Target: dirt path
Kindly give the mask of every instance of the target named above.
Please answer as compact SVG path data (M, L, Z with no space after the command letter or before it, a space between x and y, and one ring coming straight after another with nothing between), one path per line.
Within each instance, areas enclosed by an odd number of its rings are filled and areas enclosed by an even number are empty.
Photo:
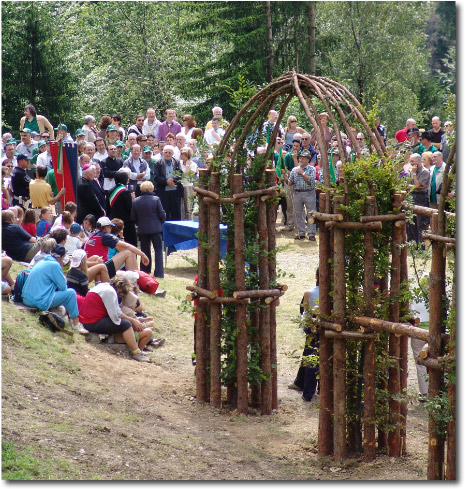
M153 364L141 364L87 343L81 338L67 345L76 368L61 380L43 376L30 364L48 361L25 353L23 348L13 342L3 342L2 427L4 440L13 441L19 446L29 445L35 448L35 456L58 460L67 478L113 480L123 479L196 480L334 480L349 479L372 480L411 480L426 479L427 420L424 408L415 401L409 408L407 431L408 457L394 459L381 455L371 464L361 464L359 458L350 458L343 467L317 457L318 401L304 402L299 393L286 388L294 378L299 361L301 339L295 326L287 322L296 312L295 305L302 289L283 297L278 335L279 375L279 410L271 416L263 417L252 414L248 418L226 409L218 410L196 404L194 370L190 362L192 321L174 310L177 301L174 296L193 278L193 269L185 269L181 259L171 256L166 276L161 285L168 290L167 299L150 302L150 313L163 315L165 321L158 327L167 340L166 345L152 353ZM303 246L279 254L280 267L299 271L299 258L315 262L315 249ZM409 393L413 395L417 390L414 366L410 361ZM300 272L292 284L308 283L308 275ZM8 320L8 309L15 306L3 305L3 321Z

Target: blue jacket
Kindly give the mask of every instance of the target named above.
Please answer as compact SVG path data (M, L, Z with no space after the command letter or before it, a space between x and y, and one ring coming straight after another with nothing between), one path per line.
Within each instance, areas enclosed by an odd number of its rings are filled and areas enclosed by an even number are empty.
M166 218L166 213L162 206L160 198L152 193L143 193L132 202L131 219L137 223L139 235L147 234L162 233L162 224Z
M22 291L23 301L24 304L31 307L36 307L41 310L48 310L57 290L64 291L67 289L66 279L60 264L54 257L47 255L38 263L31 270Z

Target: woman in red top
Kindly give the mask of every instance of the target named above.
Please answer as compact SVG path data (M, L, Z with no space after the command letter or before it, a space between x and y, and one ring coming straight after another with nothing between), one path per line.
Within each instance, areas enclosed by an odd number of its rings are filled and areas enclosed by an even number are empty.
M29 209L25 212L22 224L21 227L33 237L36 237L36 215L34 210L33 209Z
M152 330L149 328L145 328L137 318L132 318L123 313L119 305L124 297L132 288L131 283L125 278L120 276L116 276L109 282L103 282L92 288L87 294L84 299L79 305L79 318L85 329L92 333L105 334L114 334L121 333L124 341L128 346L134 360L145 362L150 362L150 358L142 351L145 347L152 336Z

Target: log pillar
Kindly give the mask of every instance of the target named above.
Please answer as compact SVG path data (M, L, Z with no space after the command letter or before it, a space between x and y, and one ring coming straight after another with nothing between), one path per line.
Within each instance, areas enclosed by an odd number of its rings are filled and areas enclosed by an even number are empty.
M333 452L333 386L332 363L333 340L322 334L324 330L320 329L319 344L319 372L320 394L320 408L318 438L318 454L321 456L330 456ZM324 222L320 222L319 231L319 314L324 317L329 317L331 313L331 298L330 247L330 230L324 226ZM320 210L330 213L330 198L329 193L320 193Z
M376 419L375 406L376 400L375 395L376 391L375 386L375 340L369 340L364 343L363 350L364 403L363 414L363 459L367 462L374 460L376 455ZM364 300L366 304L365 314L369 317L374 316L374 258L373 235L372 231L366 231L364 237L365 252L364 259ZM370 196L366 198L366 216L374 215L375 197Z
M220 407L221 403L221 304L212 302L210 304L210 405L213 407ZM208 253L208 265L209 269L208 284L209 290L219 295L220 282L219 271L220 229L219 231L220 217L220 208L219 204L210 204L209 221L209 233L210 245ZM220 181L218 172L212 172L210 176L210 182L209 191L220 194Z
M439 241L432 241L432 257L429 290L429 303L430 313L429 330L430 334L429 349L429 356L432 358L437 358L442 355L441 334L443 331L444 317L442 300L445 293L445 255L444 251L445 244ZM429 429L428 462L427 476L428 480L443 480L444 451L444 440L442 436L435 432L436 428L436 423L430 415L428 425ZM428 397L432 398L440 394L443 387L443 371L430 368L429 375L429 384ZM433 234L438 232L438 215L434 214L431 218L431 226Z
M236 325L238 331L236 341L237 367L236 371L237 379L237 409L239 413L248 414L248 409L247 352L248 341L246 320L247 322L247 304L236 304ZM234 203L234 244L235 266L235 285L237 291L241 291L246 290L245 280L244 237L244 218L243 203ZM241 193L243 187L242 174L233 174L233 193Z
M206 373L209 362L209 356L207 357L206 322L207 310L207 303L198 301L196 308L197 310L195 340L196 366L196 399L199 403L208 401L209 384ZM207 261L208 252L203 239L199 239L198 252L198 286L206 290L208 286L208 279L207 275L208 265ZM204 197L199 194L199 235L206 237L208 234L208 224L209 220L208 211L208 206L203 202ZM199 186L205 189L208 187L209 173L209 169L199 169Z
M334 412L334 458L336 462L341 462L346 458L347 454L346 413L346 346L345 339L334 339L333 356L333 378ZM336 228L335 227L333 244L334 256L333 298L334 302L333 310L335 321L342 326L343 330L345 325L346 291L345 276L345 230ZM334 199L334 213L341 213L341 205L343 205L345 200L343 196L336 196Z

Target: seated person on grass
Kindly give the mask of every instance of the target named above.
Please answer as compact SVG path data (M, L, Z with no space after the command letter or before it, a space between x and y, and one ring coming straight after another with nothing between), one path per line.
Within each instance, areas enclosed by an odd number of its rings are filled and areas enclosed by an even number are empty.
M49 237L42 239L40 242L40 250L34 257L31 261L29 265L29 269L33 267L42 260L45 256L50 255L51 251L57 243L55 239L53 238L47 238Z
M71 259L70 268L67 274L67 286L75 290L77 294L83 297L87 295L89 282L95 281L96 285L101 282L109 282L108 269L103 262L97 263L90 267L88 265L86 252L82 249L78 249L73 252Z
M115 277L116 270L120 269L124 263L126 270L138 270L137 256L141 256L142 263L146 265L149 261L147 256L133 245L129 244L110 234L114 225L107 216L103 216L98 219L97 224L97 232L86 241L84 248L88 257L94 255L101 257L107 267L110 278ZM108 254L109 248L115 248L118 252L112 259L108 260Z
M13 262L12 258L8 257L4 251L1 256L2 274L2 295L6 295L10 294L14 287L14 281L11 276L9 272Z
M53 218L51 209L49 206L41 208L40 213L39 220L36 227L36 237L42 237L48 234L52 227L52 222Z
M90 289L86 296L80 305L80 319L86 329L92 333L103 334L121 334L131 353L133 359L143 362L150 362L150 358L141 350L145 348L152 335L151 328L145 328L138 318L131 318L122 312L119 303L122 299L131 289L131 285L127 279L118 276L111 279L110 283L102 283Z
M2 250L6 252L13 260L17 261L30 262L34 256L38 253L40 246L35 237L33 237L28 233L18 224L16 224L16 219L14 213L10 210L4 210L2 213Z
M46 311L61 305L64 306L72 321L74 330L82 334L88 333L79 322L79 313L77 305L76 292L72 289L67 288L66 284L66 280L63 273L63 260L66 254L64 246L60 245L55 245L50 255L46 256L35 266L31 270L22 290L23 303L27 306L31 307L35 307L42 311Z

